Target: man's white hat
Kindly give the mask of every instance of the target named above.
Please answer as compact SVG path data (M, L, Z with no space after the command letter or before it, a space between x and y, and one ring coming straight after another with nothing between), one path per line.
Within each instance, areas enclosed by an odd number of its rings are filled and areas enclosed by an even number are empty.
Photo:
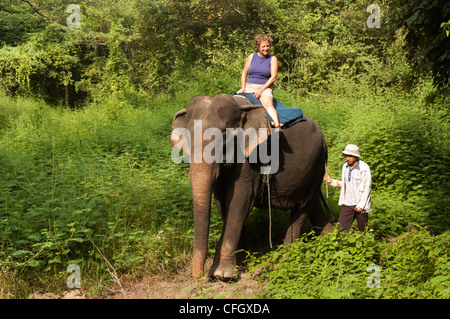
M348 144L345 149L346 150L342 151L343 154L358 157L360 157L359 149L358 146L357 146L353 144Z

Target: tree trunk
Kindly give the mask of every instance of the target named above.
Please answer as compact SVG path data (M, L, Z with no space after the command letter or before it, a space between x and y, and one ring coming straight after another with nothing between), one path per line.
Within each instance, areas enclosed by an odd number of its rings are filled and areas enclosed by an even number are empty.
M68 104L69 94L69 89L68 85L65 85L65 104L66 108L69 108L69 102Z

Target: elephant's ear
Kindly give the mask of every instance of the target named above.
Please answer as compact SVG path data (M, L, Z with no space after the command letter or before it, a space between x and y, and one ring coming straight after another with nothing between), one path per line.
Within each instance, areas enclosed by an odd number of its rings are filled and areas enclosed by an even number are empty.
M187 111L185 108L175 113L172 124L172 132L170 140L171 145L175 147L179 150L181 150L188 155L190 151L189 145L190 141L190 133L186 127L187 123L186 115Z
M256 132L256 138L249 138L250 134L245 134L246 138L245 145L245 157L248 158L253 151L261 144L267 141L271 132L270 124L268 118L264 109L261 105L240 105L239 107L241 111L241 126L244 130L245 133L253 131Z

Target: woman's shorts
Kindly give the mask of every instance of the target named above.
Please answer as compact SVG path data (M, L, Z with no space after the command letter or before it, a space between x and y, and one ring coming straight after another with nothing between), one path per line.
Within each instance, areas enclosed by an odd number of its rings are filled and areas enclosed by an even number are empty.
M260 84L246 83L246 92L249 93L254 93L263 87L265 85ZM270 87L263 91L262 96L268 96L273 97L273 85L270 86Z

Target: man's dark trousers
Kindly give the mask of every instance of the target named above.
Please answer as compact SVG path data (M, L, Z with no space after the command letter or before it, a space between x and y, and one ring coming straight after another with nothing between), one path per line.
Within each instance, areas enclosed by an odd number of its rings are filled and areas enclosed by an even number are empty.
M356 206L349 206L343 205L342 208L339 218L339 227L340 229L349 230L351 227L354 219L356 218L358 225L359 232L360 231L365 231L366 225L367 227L368 218L368 214L366 213L360 213L354 210Z

